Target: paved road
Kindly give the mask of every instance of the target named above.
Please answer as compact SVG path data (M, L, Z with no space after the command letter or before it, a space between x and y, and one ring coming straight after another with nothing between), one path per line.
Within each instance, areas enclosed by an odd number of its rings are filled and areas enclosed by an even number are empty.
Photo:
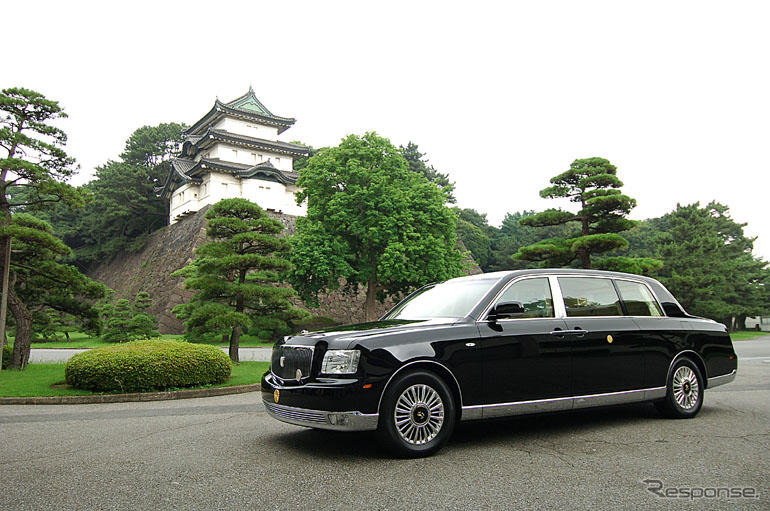
M86 349L46 348L36 348L31 350L30 355L30 363L61 363L65 362L75 354L87 351ZM239 348L239 357L241 361L270 361L272 348ZM226 353L228 348L220 348Z
M770 509L770 341L749 349L737 342L739 351L752 350L754 359L741 361L736 381L707 392L705 406L695 420L677 421L661 419L650 405L644 405L461 425L446 448L433 458L418 460L394 460L379 449L371 435L317 432L275 422L264 413L258 393L168 402L57 406L0 406L0 509L435 509L508 509L512 507L578 509L654 509L659 508ZM666 501L645 490L644 479L660 479L667 486L752 486L762 495L756 500Z

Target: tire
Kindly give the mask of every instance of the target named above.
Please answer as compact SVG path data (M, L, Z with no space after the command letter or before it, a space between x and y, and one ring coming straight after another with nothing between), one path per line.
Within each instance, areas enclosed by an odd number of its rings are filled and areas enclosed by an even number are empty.
M705 387L703 377L696 364L687 358L682 358L675 363L668 378L666 398L655 403L656 407L664 416L675 419L686 419L695 417L702 406Z
M384 447L396 455L402 457L414 458L430 456L436 452L444 445L451 435L456 422L456 406L450 390L444 381L432 372L420 370L399 375L386 389L382 399L377 432L380 441Z

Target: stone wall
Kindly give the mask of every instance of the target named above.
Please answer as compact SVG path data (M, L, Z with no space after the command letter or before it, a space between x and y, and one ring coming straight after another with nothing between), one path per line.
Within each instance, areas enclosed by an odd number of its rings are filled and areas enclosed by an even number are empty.
M190 299L195 292L184 289L184 278L170 276L173 272L189 264L194 258L194 250L205 241L206 208L172 225L164 227L150 235L142 250L118 256L89 272L89 276L104 283L115 291L116 298L133 299L139 291L146 291L152 296L153 304L149 312L159 318L159 329L161 333L184 333L183 323L171 313L173 307ZM319 307L309 309L312 314L331 318L341 323L352 323L364 321L365 290L361 289L356 293L347 293L342 290L319 297ZM284 224L286 236L294 234L296 217L275 213L269 213ZM378 304L378 313L383 314L392 307L393 302L389 300L382 304ZM471 258L472 267L471 274L481 273L478 267Z

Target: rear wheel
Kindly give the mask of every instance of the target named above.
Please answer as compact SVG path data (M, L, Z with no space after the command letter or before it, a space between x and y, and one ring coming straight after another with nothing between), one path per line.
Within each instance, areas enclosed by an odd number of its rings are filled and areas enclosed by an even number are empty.
M704 381L700 371L695 363L688 359L684 358L676 362L672 370L667 383L667 393L664 399L655 403L657 409L667 417L679 419L692 418L699 412L703 402Z
M397 376L388 387L383 396L378 428L378 435L382 443L395 454L405 457L422 457L431 455L440 449L451 435L456 421L456 408L451 392L443 380L433 373L426 371L416 371Z

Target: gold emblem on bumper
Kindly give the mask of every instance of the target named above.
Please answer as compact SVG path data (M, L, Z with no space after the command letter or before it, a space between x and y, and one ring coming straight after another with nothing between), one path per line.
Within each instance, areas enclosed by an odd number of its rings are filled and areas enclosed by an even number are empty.
M276 389L274 392L274 400L276 404L277 402L278 404L280 395L279 390Z
M607 341L608 343L612 343L614 339L613 339L612 335L607 335Z

